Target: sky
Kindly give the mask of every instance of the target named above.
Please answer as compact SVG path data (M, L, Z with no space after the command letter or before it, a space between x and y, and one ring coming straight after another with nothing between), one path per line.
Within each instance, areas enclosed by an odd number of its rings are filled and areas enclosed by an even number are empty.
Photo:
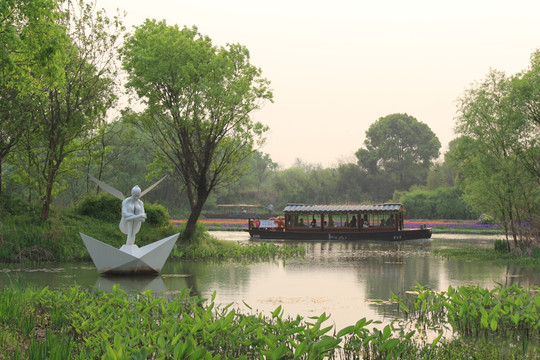
M275 101L252 113L252 118L269 126L266 143L261 149L283 168L291 167L298 159L305 163L332 168L343 162L355 162L355 152L364 146L365 132L377 119L393 113L405 113L428 125L442 143L441 154L446 152L448 143L456 137L454 131L458 100L468 88L483 80L492 68L513 75L528 69L531 54L540 47L540 0L460 0L448 1L426 0L334 0L330 1L280 0L96 0L112 16L117 8L126 12L125 24L130 31L146 19L166 20L167 24L191 27L195 25L201 33L210 37L217 47L239 42L250 51L252 64L262 69L263 76L271 82Z

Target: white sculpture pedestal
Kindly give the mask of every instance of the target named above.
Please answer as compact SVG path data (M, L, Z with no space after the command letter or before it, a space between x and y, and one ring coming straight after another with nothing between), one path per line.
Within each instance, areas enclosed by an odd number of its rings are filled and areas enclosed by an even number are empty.
M126 253L137 257L138 254L140 254L140 249L136 244L130 245L125 244L120 247L120 251L122 251Z

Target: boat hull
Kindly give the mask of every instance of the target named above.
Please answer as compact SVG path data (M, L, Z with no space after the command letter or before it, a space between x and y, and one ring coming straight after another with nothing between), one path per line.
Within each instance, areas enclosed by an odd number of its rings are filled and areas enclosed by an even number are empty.
M247 230L252 238L257 239L272 239L295 240L338 240L353 241L374 240L397 241L409 240L430 239L432 234L430 227L422 229L414 229L382 231L360 231L354 232L308 231L278 231L266 229L253 229Z

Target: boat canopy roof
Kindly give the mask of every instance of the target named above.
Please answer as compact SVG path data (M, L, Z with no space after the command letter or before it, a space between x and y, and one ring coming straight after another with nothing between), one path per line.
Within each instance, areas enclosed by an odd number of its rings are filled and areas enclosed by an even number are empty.
M285 213L305 213L316 214L327 213L334 214L357 213L395 213L400 211L404 211L402 204L398 203L386 203L384 204L360 205L324 205L302 204L287 204L283 211Z

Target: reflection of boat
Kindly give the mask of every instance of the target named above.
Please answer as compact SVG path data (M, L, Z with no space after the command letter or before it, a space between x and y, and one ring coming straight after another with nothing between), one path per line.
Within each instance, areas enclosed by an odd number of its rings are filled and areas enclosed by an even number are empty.
M207 213L204 214L206 218L213 219L246 219L253 218L268 219L277 215L272 213L273 209L273 205L269 205L266 209L262 205L258 204L222 204L217 206L217 212Z
M118 249L84 234L79 233L98 271L103 274L156 274L160 272L172 249L179 235L178 233L174 235L139 248L137 245L124 245Z
M129 292L135 291L140 292L148 290L152 290L154 294L161 294L168 290L161 276L156 275L154 276L138 276L134 277L118 276L99 276L95 285L96 289L112 293L114 285L118 285L120 289Z
M396 241L403 240L426 239L431 238L431 229L422 226L416 229L404 229L403 224L405 210L401 204L395 203L376 205L323 205L289 204L283 210L284 216L273 219L265 220L254 218L248 220L249 226L248 231L252 238L271 239L326 240L391 240Z

